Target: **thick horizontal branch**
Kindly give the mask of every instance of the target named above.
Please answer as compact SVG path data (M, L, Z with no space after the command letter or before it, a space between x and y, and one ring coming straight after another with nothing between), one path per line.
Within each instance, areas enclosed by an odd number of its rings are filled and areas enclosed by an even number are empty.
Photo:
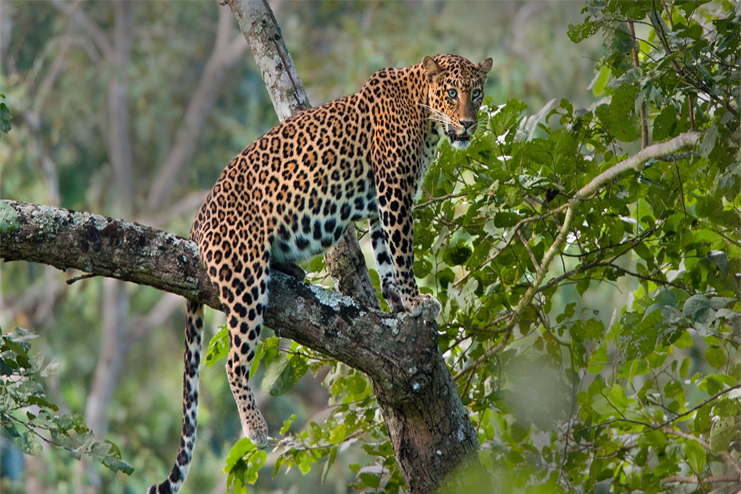
M0 202L0 256L3 261L26 261L47 264L62 270L73 268L93 274L149 286L221 309L218 296L200 263L196 244L182 237L145 226L99 215L46 206L4 200ZM416 372L400 371L411 356L410 348L434 348L435 331L425 318L414 319L405 314L395 315L361 307L352 299L321 287L304 283L274 270L270 283L270 300L265 322L277 333L365 372L374 378L382 388L393 391L391 395L403 399L404 393L418 392L426 380Z

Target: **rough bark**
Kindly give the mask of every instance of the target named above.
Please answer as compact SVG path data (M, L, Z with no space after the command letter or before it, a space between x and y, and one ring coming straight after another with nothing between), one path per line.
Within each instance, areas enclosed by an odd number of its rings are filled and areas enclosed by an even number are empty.
M282 120L311 107L291 56L287 49L283 40L282 34L271 9L265 0L226 0L238 22L241 31L247 41L270 96L279 119Z
M357 240L355 228L351 228L346 232L342 241L326 252L325 257L325 262L329 275L333 280L336 288L339 292L352 297L359 301L362 305L375 308L380 308L377 294L372 284L363 253Z
M410 493L429 493L442 483L449 472L467 462L478 447L477 435L457 395L455 385L438 350L435 326L428 312L416 319L404 314L395 315L364 307L347 296L274 272L270 284L270 300L265 321L276 333L343 362L368 374L383 412L398 462ZM0 201L0 226L5 231L0 238L0 259L7 261L21 260L45 263L61 269L75 268L94 274L151 286L196 300L218 309L221 304L199 261L195 244L183 238L145 226L92 214L12 201Z

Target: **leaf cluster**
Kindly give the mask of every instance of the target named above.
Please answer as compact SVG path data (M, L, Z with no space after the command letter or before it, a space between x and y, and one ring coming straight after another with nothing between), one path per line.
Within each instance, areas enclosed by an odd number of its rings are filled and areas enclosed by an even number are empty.
M15 333L4 334L0 331L0 426L24 454L37 455L43 450L40 441L65 451L78 460L84 455L101 463L113 472L121 471L128 475L133 472L133 468L121 459L121 453L117 445L109 441L101 442L95 440L93 433L87 426L83 417L77 414L60 414L58 406L47 400L41 383L42 379L54 374L59 366L54 362L44 363L43 355L29 355L32 340L36 336L18 327Z

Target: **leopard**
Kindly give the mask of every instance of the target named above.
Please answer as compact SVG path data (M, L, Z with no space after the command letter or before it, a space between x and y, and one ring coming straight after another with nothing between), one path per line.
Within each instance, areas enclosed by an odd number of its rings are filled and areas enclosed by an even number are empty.
M189 235L197 245L200 260L219 296L227 322L229 346L226 370L245 436L262 448L268 441L268 429L249 384L250 372L268 303L271 271L287 271L298 262L305 261L338 243L351 223L367 218L382 295L391 312L406 312L417 318L428 303L436 317L441 307L430 295L420 293L414 274L413 241L413 208L424 178L442 140L448 140L454 149L466 149L478 125L478 111L484 96L483 87L492 66L491 57L478 64L458 55L440 54L406 68L388 68L376 71L358 92L300 112L278 124L238 154L223 171L198 212ZM147 489L148 494L178 492L191 465L196 433L203 322L203 304L188 300L185 337L182 433L176 462L166 480Z

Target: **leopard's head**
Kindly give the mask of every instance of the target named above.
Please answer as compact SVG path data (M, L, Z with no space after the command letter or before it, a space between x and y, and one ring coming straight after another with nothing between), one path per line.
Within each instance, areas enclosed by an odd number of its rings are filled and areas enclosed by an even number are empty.
M477 129L478 119L478 110L483 100L483 85L492 66L492 59L488 58L480 63L475 64L464 58L456 55L438 55L434 57L426 57L422 63L425 77L429 87L427 108L430 113L430 118L436 121L439 128L450 140L452 145L460 150L468 146L471 137Z

